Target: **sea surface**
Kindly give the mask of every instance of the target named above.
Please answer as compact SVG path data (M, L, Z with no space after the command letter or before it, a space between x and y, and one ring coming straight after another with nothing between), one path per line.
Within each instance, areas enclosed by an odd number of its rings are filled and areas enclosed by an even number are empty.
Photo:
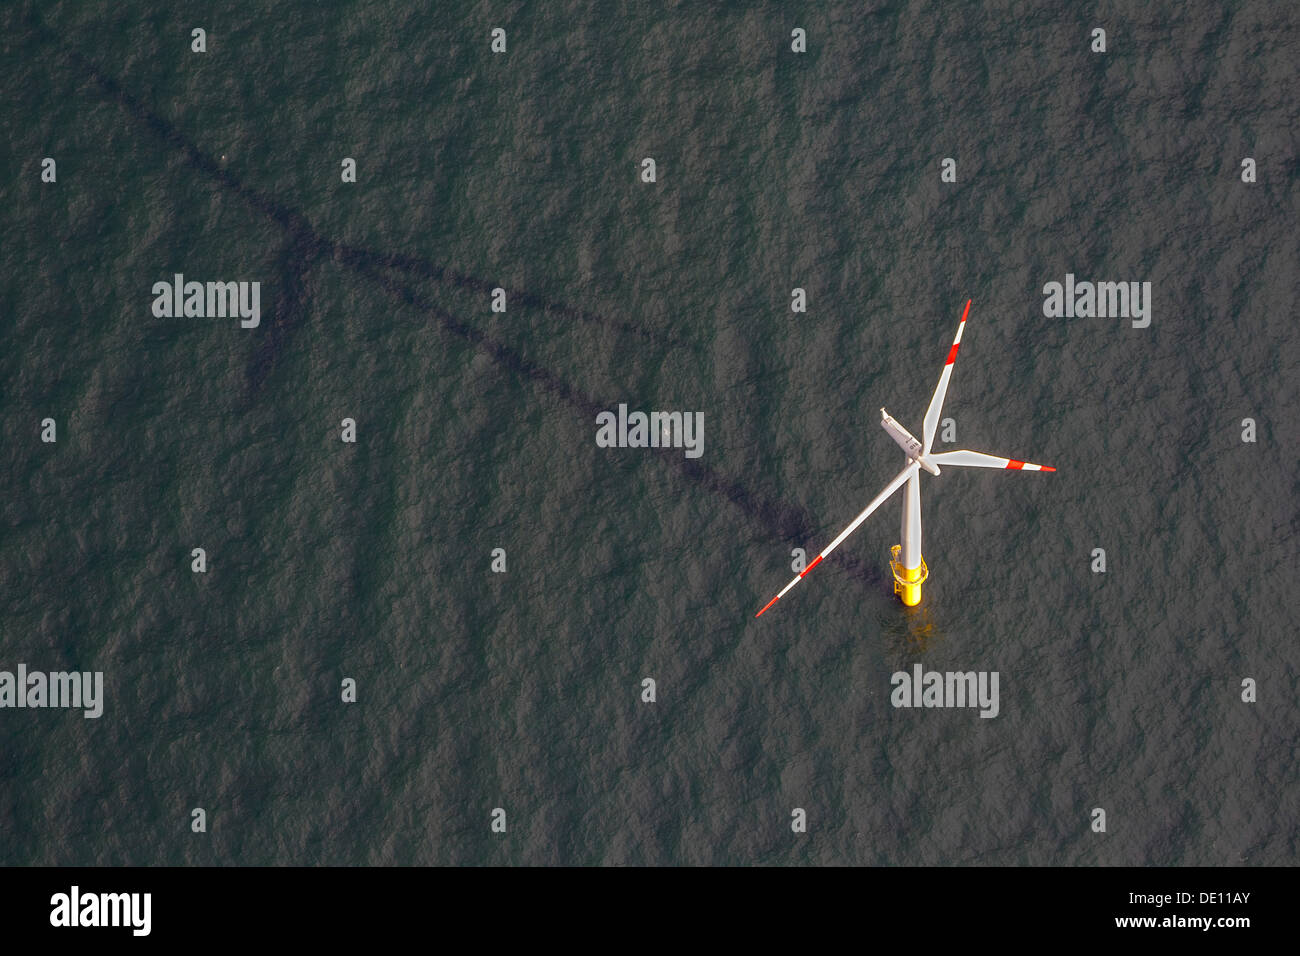
M1300 11L1291 3L404 3L393 0L133 3L20 1L0 6L3 241L0 245L0 669L103 671L105 713L0 708L0 864L1294 865L1300 817L1297 557ZM945 407L959 446L1056 466L1055 474L954 469L922 478L927 580L919 609L900 606L887 568L902 504L896 497L760 620L753 615L792 576L793 548L816 555L904 463L878 422L882 405L916 434L967 299L972 307ZM151 286L178 273L199 281L261 281L262 322L153 316ZM891 707L892 673L925 670L999 672L1000 713ZM596 447L596 414L618 408L703 412L704 451ZM1152 283L1152 320L1045 317L1043 285L1066 278ZM41 182L41 158L57 160L57 182Z

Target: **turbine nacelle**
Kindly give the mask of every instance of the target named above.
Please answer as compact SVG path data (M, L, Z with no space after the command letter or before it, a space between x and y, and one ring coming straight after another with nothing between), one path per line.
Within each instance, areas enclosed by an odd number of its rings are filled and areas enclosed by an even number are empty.
M894 440L904 451L910 461L914 461L931 474L937 476L941 473L939 467L925 456L923 443L909 432L881 407L881 425Z

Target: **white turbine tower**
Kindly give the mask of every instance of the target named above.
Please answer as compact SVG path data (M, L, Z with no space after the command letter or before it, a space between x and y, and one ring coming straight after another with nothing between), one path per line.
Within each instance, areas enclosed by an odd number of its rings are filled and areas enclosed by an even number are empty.
M921 554L920 468L938 477L941 466L998 468L1017 470L1053 472L1056 468L965 450L930 454L946 393L971 305L968 299L954 340L923 421L923 441L919 441L882 408L882 426L901 447L907 456L907 465L814 560L754 616L759 617L789 591L858 528L860 524L899 488L906 485L901 530L901 543L893 547L891 565L896 591L905 605L914 606L921 601L921 586L929 573Z

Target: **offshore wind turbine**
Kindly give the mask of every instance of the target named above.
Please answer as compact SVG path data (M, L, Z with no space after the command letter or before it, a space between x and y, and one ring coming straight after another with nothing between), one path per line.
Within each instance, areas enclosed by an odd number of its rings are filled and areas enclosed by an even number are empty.
M901 487L906 486L901 527L901 543L890 549L895 592L906 606L914 606L920 602L922 583L928 578L928 570L921 553L920 469L938 477L941 466L998 468L1013 470L1055 472L1053 467L966 450L931 454L931 447L939 424L942 407L971 305L968 299L955 337L923 421L923 440L918 440L881 407L881 425L904 451L908 463L866 507L814 560L754 616L761 616L806 576L860 526L864 520Z

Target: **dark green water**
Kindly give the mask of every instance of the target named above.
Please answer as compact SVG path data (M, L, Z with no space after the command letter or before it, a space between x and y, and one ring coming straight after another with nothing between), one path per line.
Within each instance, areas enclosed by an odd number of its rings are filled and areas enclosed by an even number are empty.
M5 140L0 413L5 493L0 535L0 668L103 670L106 701L98 721L74 711L0 709L0 864L528 863L1293 864L1297 853L1297 353L1297 13L1287 4L1110 4L1075 14L1052 5L304 3L13 3L0 10ZM893 598L886 558L899 533L896 498L761 621L752 615L790 576L791 548L821 549L902 465L878 421L881 404L916 433L966 298L974 303L946 407L962 446L1057 465L1055 476L955 470L924 480L926 600L908 612ZM890 674L920 661L927 669L999 671L1001 714L891 708ZM595 447L595 413L618 406L704 412L705 454ZM263 321L153 317L151 285L178 272L197 280L260 280ZM1042 286L1065 277L1153 283L1152 320L1044 318ZM1107 28L1108 53L1089 52L1092 27ZM791 833L791 808L807 809L809 833ZM957 183L940 183L941 158L957 158ZM808 53L789 52L793 27L808 30ZM191 573L191 548L206 548L210 571ZM492 27L507 29L507 53L489 52ZM489 311L493 287L509 290L505 315ZM794 286L808 290L808 314L790 312ZM358 183L340 182L342 157L357 159ZM190 52L191 28L207 29L207 53ZM642 158L656 158L658 182L639 181ZM44 417L57 419L58 443L39 441ZM338 440L343 417L357 420L358 442ZM494 807L508 811L507 834L488 829ZM208 832L190 832L193 807L207 809ZM44 156L57 159L57 183L40 182ZM642 678L657 680L657 703L640 702ZM1107 810L1107 833L1090 832L1092 808ZM1244 156L1257 160L1258 182L1240 181ZM1241 442L1242 418L1257 420L1258 442ZM340 703L346 677L358 681L358 703ZM1258 703L1241 702L1242 679L1258 682Z

